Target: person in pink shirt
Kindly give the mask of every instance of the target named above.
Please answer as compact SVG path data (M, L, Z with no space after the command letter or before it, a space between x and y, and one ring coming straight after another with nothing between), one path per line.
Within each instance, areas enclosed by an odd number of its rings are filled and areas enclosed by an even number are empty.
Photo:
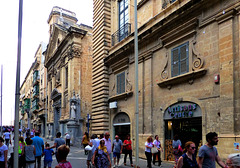
M67 155L69 154L70 150L70 148L64 144L64 145L59 146L57 150L57 156L56 156L58 161L59 161L57 166L54 168L72 168L72 166L70 162L68 161L67 160Z

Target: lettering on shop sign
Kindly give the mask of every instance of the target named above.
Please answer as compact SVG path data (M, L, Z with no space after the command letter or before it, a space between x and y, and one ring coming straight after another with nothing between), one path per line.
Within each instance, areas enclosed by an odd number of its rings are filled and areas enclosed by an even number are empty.
M125 118L120 118L116 121L118 121L118 123L124 123L125 122Z
M179 105L171 107L170 106L167 110L167 112L170 114L171 118L178 118L193 117L193 114L196 109L197 109L197 105L195 104L191 104L193 105Z

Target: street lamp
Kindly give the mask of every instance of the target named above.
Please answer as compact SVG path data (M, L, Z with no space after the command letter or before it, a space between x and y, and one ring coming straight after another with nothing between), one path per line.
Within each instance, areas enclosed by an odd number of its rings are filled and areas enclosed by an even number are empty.
M91 115L89 114L87 114L87 121L86 125L88 129L88 135L89 133L89 129L90 125Z
M134 47L135 55L135 108L136 130L136 143L135 148L136 148L135 152L136 162L136 167L138 167L139 163L139 131L138 125L139 121L139 117L138 96L138 35L137 18L137 0L134 0L134 14L135 28L134 39L134 43L135 49Z

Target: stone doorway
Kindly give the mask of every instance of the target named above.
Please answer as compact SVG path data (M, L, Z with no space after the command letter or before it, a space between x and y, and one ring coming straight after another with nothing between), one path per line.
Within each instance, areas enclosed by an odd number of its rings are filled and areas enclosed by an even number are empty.
M131 137L130 130L130 119L128 115L126 113L122 112L120 113L119 113L114 117L113 124L113 133L114 131L113 140L115 137L115 135L118 135L122 141L122 142L127 138L125 137L129 134Z

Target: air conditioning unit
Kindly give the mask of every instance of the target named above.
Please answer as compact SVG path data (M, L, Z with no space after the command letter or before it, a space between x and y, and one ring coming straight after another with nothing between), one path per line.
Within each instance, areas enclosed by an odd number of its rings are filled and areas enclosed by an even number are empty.
M116 109L117 107L117 102L116 101L114 102L110 102L109 104L109 108L112 109Z

